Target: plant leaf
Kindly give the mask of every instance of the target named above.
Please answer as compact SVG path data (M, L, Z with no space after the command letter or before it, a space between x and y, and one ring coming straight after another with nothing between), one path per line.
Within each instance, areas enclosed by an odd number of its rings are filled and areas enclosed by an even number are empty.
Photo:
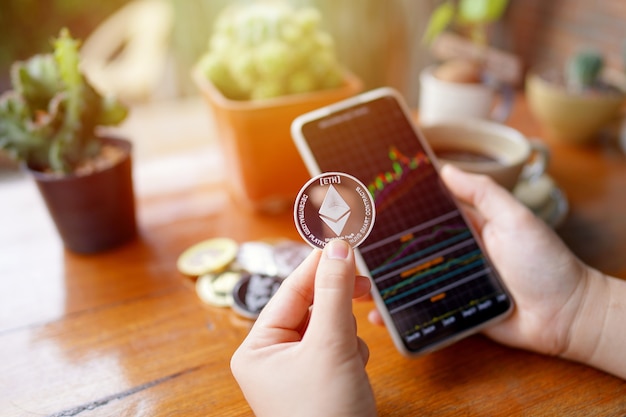
M82 75L79 69L79 41L72 39L67 28L62 28L60 35L54 42L54 57L59 69L60 76L65 88L67 95L66 111L64 128L76 133L80 132L81 124L81 114L86 104L83 98L84 83Z
M45 138L49 130L48 126L39 126L30 120L29 110L24 98L14 91L9 91L0 96L0 148L6 151L11 158L17 161L26 161L31 165L42 165L46 164L46 156L48 143Z
M422 40L424 43L429 44L446 29L453 20L455 15L455 7L452 1L447 1L437 7L433 12L430 18Z
M15 91L23 96L31 108L38 109L46 108L48 100L59 91L60 83L59 76L53 56L50 54L42 54L34 56L27 61L18 61L13 64L11 68L11 80Z
M458 18L462 24L484 24L493 22L498 20L503 16L508 4L508 0L460 0L458 11Z
M98 121L98 125L116 125L120 123L127 117L128 113L128 109L118 100L114 97L110 96L104 96L101 101L101 110L100 118Z

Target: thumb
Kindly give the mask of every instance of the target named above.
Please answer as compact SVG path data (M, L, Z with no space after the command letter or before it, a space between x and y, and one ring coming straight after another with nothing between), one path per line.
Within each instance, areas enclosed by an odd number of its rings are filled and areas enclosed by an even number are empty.
M352 301L356 271L353 250L349 244L343 240L336 239L328 242L324 249L317 268L315 279L313 308L308 329L305 337L309 335L320 341L325 340L340 340L349 335L355 335L355 326L352 311Z

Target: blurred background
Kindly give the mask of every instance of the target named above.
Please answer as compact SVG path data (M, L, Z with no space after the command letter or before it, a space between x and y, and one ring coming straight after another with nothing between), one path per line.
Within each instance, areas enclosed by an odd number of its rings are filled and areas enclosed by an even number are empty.
M189 75L192 66L206 49L214 18L226 6L237 2L232 0L110 0L106 2L86 2L78 0L3 0L0 27L0 92L9 89L9 66L14 60L27 58L35 53L50 50L50 39L58 34L60 28L67 25L73 36L84 40L90 75L103 81L105 68L112 83L124 84L128 99L140 100L197 94ZM428 17L441 0L290 0L295 6L314 5L322 12L324 25L334 38L340 60L363 80L366 88L389 84L403 92L410 104L416 105L418 88L417 72L433 60L421 39ZM621 69L626 31L626 2L622 0L605 0L598 2L579 0L511 0L504 18L490 29L490 45L515 53L525 69L538 64L562 62L578 48L590 46L600 49L605 55L608 67ZM115 60L123 62L118 66L133 74L122 74L110 63Z
M75 0L49 0L45 2L30 0L4 0L0 17L0 91L9 89L9 66L14 60L26 58L37 52L50 50L50 40L62 26L67 26L74 37L85 40L84 51L89 56L85 65L101 66L123 57L124 49L132 49L132 43L146 43L146 37L158 44L151 47L154 56L146 58L149 52L144 47L136 66L147 65L146 59L158 64L160 68L148 68L135 74L136 83L143 84L150 78L152 86L136 86L137 90L153 87L151 91L143 91L144 98L195 94L197 90L192 84L189 74L192 66L207 49L215 18L223 8L238 2L230 0L114 0L97 5ZM324 25L335 39L337 49L343 63L362 78L367 86L390 84L404 90L410 90L407 65L416 65L423 48L419 41L429 12L437 1L431 0L418 1L396 0L385 2L365 0L290 0L294 6L314 5L322 12ZM143 32L133 26L143 26ZM138 91L135 98L142 98Z
M89 4L79 0L4 0L1 7L0 22L0 90L4 91L10 88L9 81L9 67L13 61L25 59L36 53L51 50L50 40L57 35L61 27L66 26L70 28L74 36L84 39L103 21L130 0L111 0L104 2Z

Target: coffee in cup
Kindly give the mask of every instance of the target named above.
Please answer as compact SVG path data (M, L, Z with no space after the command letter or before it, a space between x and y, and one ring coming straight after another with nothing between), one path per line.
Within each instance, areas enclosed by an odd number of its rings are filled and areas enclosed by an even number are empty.
M547 167L549 156L549 151L546 145L537 140L530 140L517 130L511 127L490 121L475 119L446 119L421 127L422 133L441 163L451 163L468 172L484 174L491 177L502 186L511 192L520 181L530 181L543 175Z

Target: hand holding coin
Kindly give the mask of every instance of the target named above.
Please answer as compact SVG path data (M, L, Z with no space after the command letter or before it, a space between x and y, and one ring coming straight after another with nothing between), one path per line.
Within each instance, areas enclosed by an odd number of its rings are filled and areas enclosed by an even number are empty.
M354 248L360 245L367 237L371 231L375 220L375 209L374 202L366 186L356 178L348 174L337 172L327 172L314 177L305 184L297 196L294 207L294 219L297 230L305 241L313 247L322 249L330 240L337 239L345 240Z

